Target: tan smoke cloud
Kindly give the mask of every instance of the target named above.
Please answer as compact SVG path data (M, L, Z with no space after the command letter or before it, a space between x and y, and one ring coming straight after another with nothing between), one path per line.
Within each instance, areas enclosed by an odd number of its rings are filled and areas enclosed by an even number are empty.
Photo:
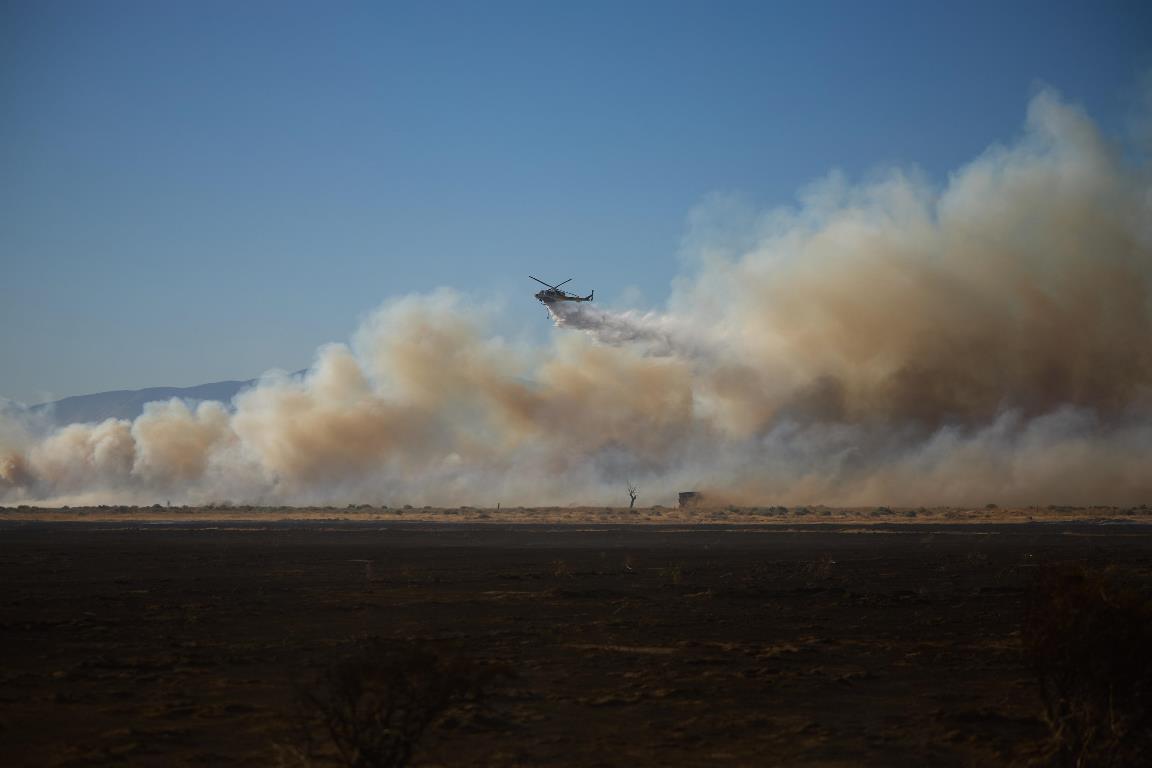
M73 424L61 428L33 446L28 454L27 467L39 491L78 490L93 487L102 488L130 482L136 451L131 422L119 419L110 419L98 424Z
M1148 401L1152 356L1149 299L1150 240L1147 179L1128 174L1085 116L1044 93L1030 105L1027 136L1012 149L994 149L955 175L940 196L900 172L860 190L828 184L810 209L777 224L754 250L695 284L691 290L728 292L732 298L729 325L744 348L737 360L711 373L720 406L735 409L735 421L769 423L787 406L798 407L810 417L847 421L914 421L930 426L986 423L1006 407L1037 415L1065 405L1084 406L1114 417Z
M196 481L204 475L211 457L218 449L232 440L230 417L224 406L216 402L202 402L192 410L177 398L166 402L149 403L132 425L131 438L136 450L131 472L143 480L166 485Z
M799 207L766 212L739 238L741 249L700 248L692 272L679 279L665 314L642 314L563 306L555 344L531 349L490 335L480 312L449 291L391 301L365 322L350 344L324 347L304 380L270 375L231 404L152 403L136 421L67 426L36 439L12 427L0 429L0 493L9 498L50 498L99 490L130 495L160 490L189 499L376 501L387 503L598 503L618 499L624 477L648 484L648 500L667 502L677 490L694 487L750 503L1136 503L1152 496L1152 185L1081 111L1046 91L1031 101L1024 135L1012 145L992 148L936 188L910 171L895 171L859 187L834 175L807 190Z

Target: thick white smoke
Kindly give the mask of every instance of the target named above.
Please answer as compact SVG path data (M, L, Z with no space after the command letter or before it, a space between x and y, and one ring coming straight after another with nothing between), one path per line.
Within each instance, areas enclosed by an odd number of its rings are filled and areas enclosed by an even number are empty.
M555 327L582 330L598 342L614 345L634 344L653 355L681 355L687 357L707 356L709 346L700 333L693 331L673 315L651 312L613 311L578 302L555 302L546 307Z
M764 213L738 253L703 248L663 313L611 312L587 305L554 305L555 343L539 349L518 346L491 335L475 311L451 291L391 301L371 317L348 345L325 346L305 379L270 376L236 398L230 410L217 404L156 403L136 420L67 426L44 436L8 417L0 426L0 499L154 501L159 496L186 501L538 504L618 502L625 477L642 485L647 501L667 503L677 490L693 488L742 502L857 504L1089 503L1130 504L1152 501L1152 190L1148 174L1103 139L1087 115L1044 92L1030 103L1025 134L1014 145L991 148L938 188L899 170L863 186L851 186L835 176L809 189L800 207Z

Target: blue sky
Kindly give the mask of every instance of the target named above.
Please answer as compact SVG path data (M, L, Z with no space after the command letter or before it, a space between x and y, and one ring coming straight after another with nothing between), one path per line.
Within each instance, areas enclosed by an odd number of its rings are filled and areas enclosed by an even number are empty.
M34 2L0 3L0 395L29 402L106 389L191 384L306 366L319 343L346 339L361 316L389 297L448 285L503 304L505 327L551 333L527 273L563 280L610 302L628 297L658 306L668 294L690 211L712 195L732 195L764 207L788 204L802 186L835 168L855 179L890 164L916 165L937 181L995 141L1008 141L1020 131L1027 99L1042 82L1085 106L1111 134L1122 134L1152 65L1152 13L1143 2L787 3L755 2L139 2Z

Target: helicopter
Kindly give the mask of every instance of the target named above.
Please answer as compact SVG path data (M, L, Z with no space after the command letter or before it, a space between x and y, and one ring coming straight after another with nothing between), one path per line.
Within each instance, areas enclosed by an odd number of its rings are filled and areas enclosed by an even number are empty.
M587 296L583 297L572 294L562 290L560 287L570 281L572 277L556 285L549 284L533 276L529 275L530 278L541 284L546 286L547 288L536 293L535 298L546 305L558 302L566 301L579 302L592 301L594 296L594 290Z

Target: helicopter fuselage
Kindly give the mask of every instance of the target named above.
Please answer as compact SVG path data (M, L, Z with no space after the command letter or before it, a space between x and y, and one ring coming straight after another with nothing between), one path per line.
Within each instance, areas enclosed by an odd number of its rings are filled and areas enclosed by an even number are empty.
M571 278L555 285L548 283L533 276L529 275L531 279L547 287L536 293L535 298L546 305L566 301L576 302L593 301L594 291L585 297L581 297L562 290L561 286L571 281Z
M592 294L586 297L576 296L563 291L552 289L540 290L535 294L535 298L543 303L548 304L565 301L579 302L590 301L594 298Z

